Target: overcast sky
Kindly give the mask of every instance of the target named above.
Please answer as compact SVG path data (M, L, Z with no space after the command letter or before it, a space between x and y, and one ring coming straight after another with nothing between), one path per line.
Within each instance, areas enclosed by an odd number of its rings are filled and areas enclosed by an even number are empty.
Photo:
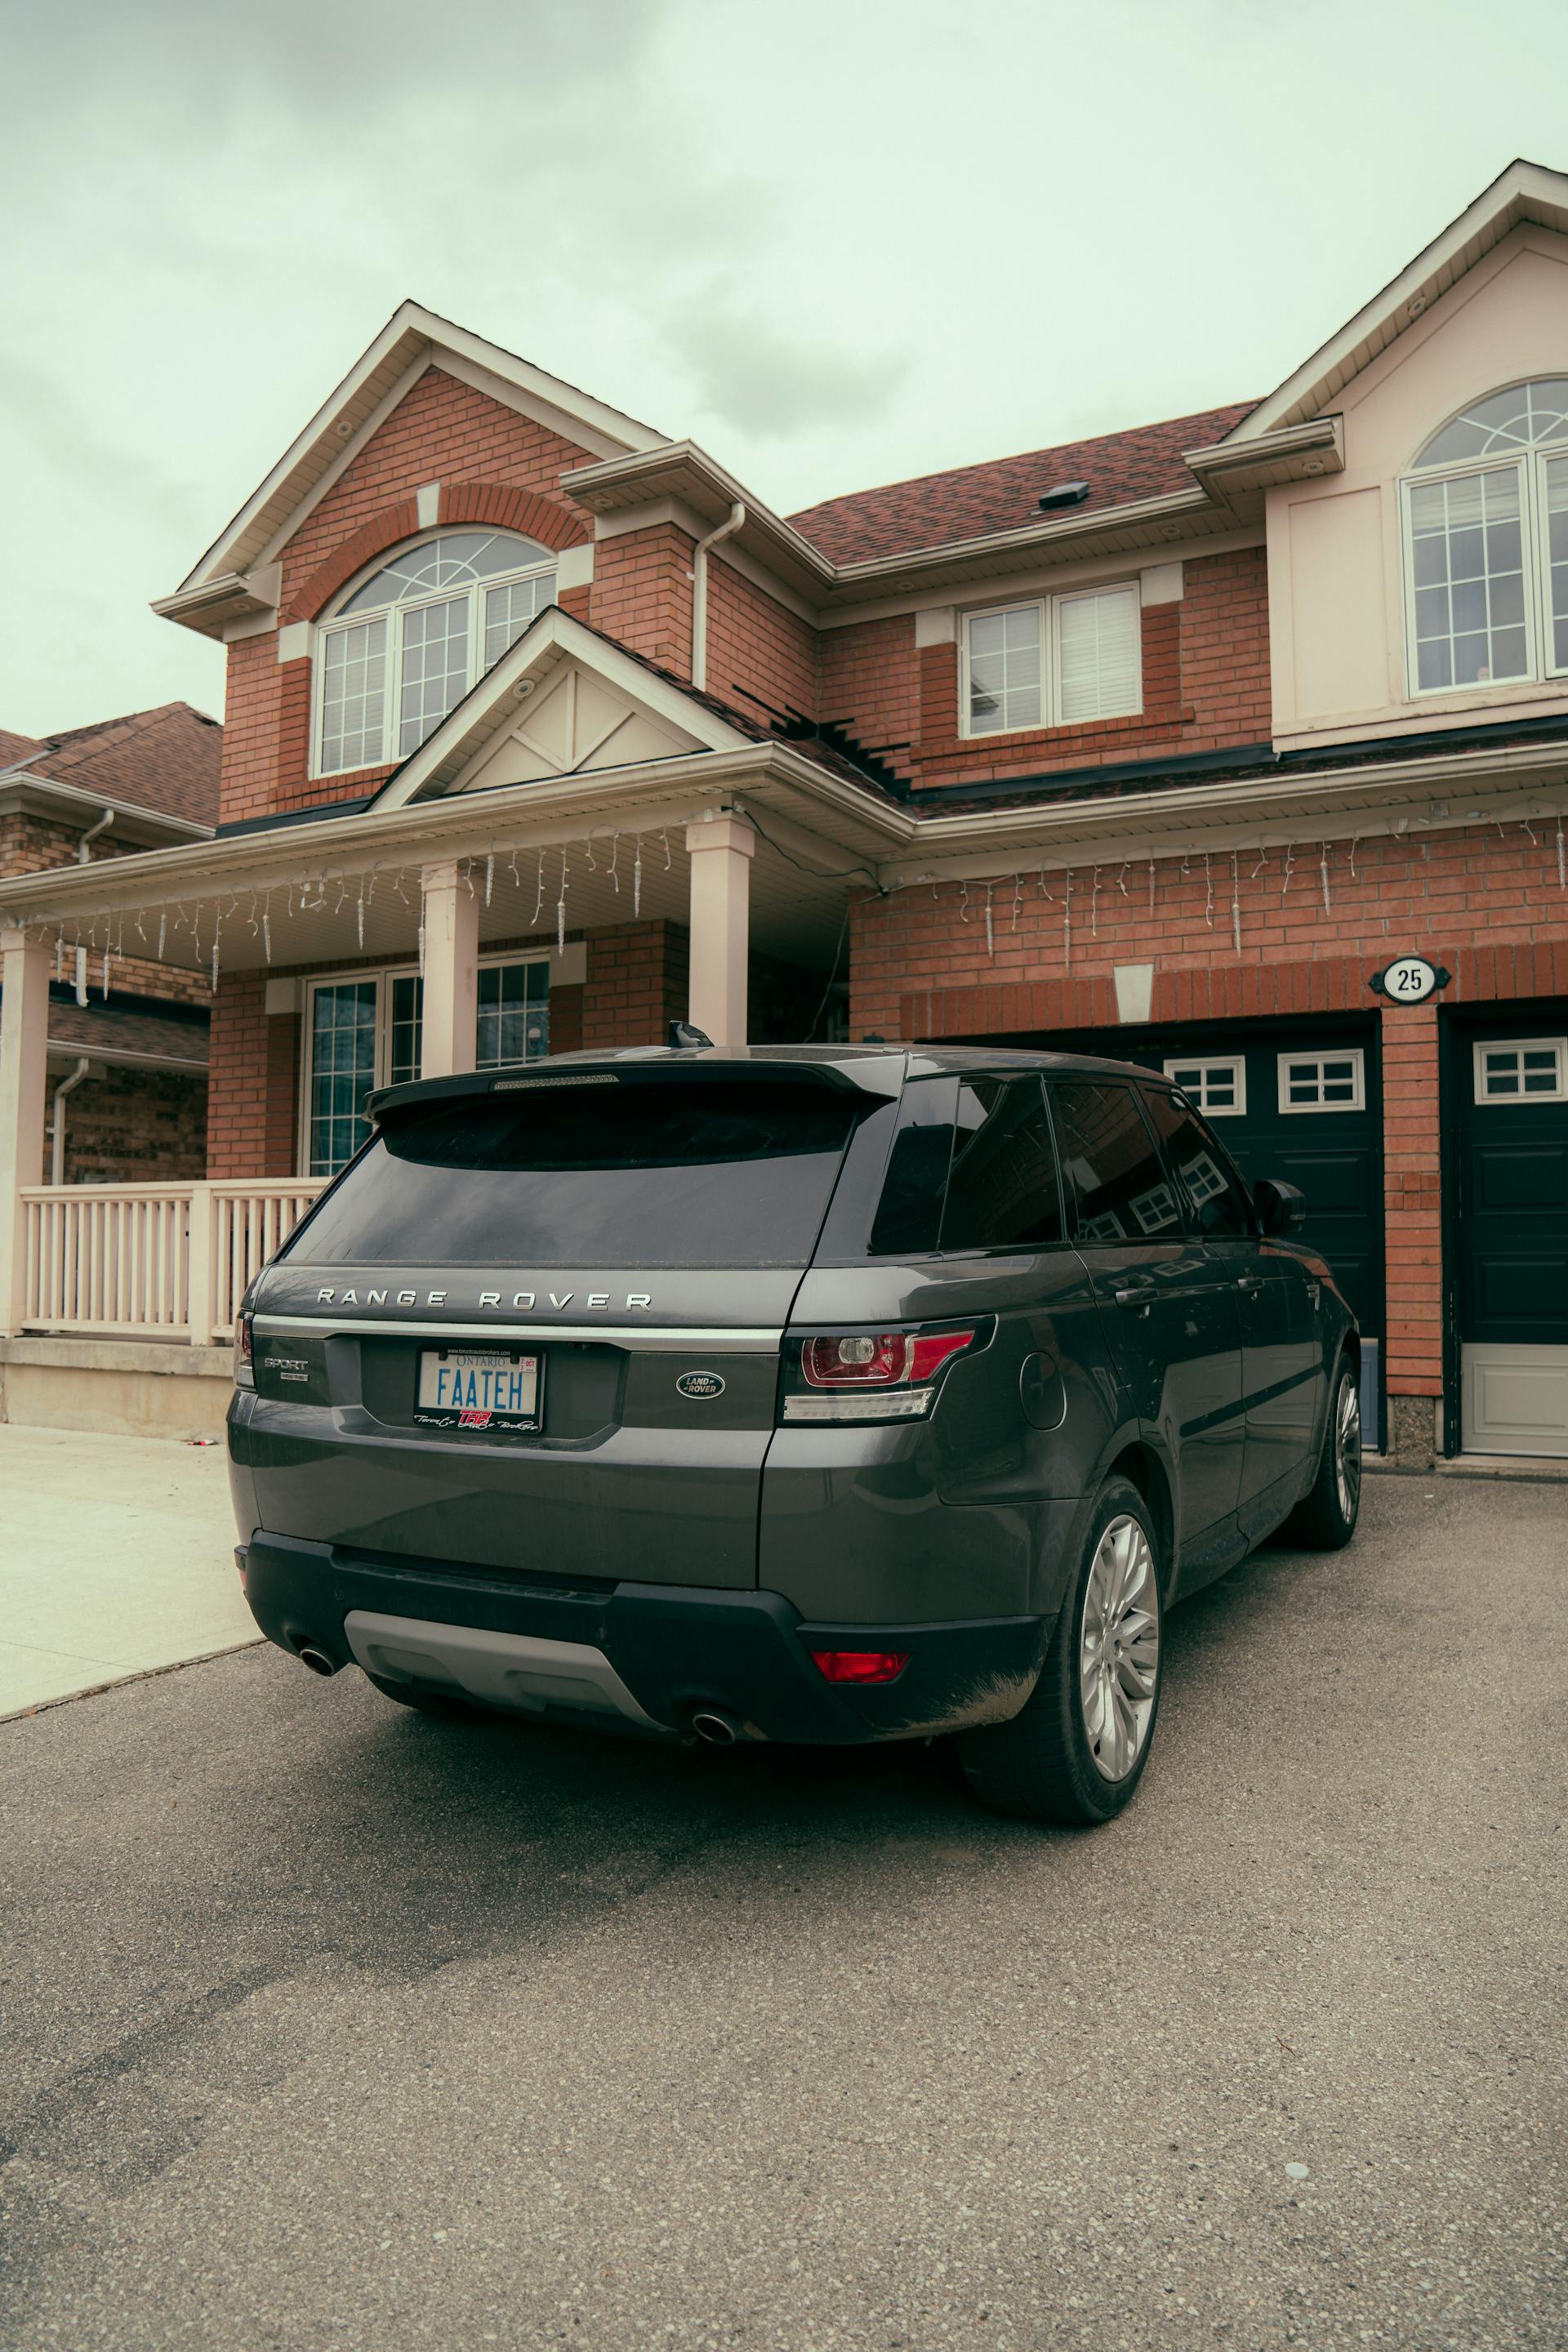
M1516 154L1568 166L1568 10L1557 0L1519 0L1507 13L1399 0L1315 0L1311 8L1228 0L991 0L984 9L916 0L277 0L242 10L225 0L0 0L5 131L0 141L0 725L39 733L181 697L221 713L222 650L148 614L148 600L172 591L404 296L410 296L673 435L696 437L781 511L844 490L1264 394L1393 275Z

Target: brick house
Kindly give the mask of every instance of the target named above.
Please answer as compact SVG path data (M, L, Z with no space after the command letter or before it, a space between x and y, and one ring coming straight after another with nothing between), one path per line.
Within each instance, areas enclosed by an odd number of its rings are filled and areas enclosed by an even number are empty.
M49 1092L45 1137L53 1180L77 1185L198 1178L205 1172L210 995L197 976L131 951L92 954L85 945L65 955L63 944L50 978L47 1031ZM222 729L183 702L36 739L0 729L0 878L210 841L218 818ZM132 925L130 948L147 945Z
M831 499L783 519L692 442L670 438L410 302L402 307L160 612L226 645L230 675L216 840L0 887L16 1157L0 1164L0 1330L221 1333L242 1275L363 1135L362 1096L387 1078L656 1040L681 1015L722 1043L848 1034L1105 1046L1178 1070L1249 1171L1294 1177L1363 1316L1378 1421L1398 1454L1568 1452L1568 177L1518 163L1266 398ZM191 1214L190 1297L138 1289L133 1312L89 1312L52 1274L74 1207L40 1189L26 1010L52 959L132 917L159 923L163 960L214 991L207 1179ZM1446 976L1411 1003L1370 983L1415 956Z

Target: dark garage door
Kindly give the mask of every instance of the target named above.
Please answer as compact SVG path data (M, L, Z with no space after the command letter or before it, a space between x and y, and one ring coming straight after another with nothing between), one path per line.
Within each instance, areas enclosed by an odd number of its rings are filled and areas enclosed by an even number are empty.
M1467 1452L1568 1456L1568 1003L1523 1011L1503 1005L1452 1021L1449 1030L1451 1097L1457 1106L1459 1145L1456 1230L1462 1442Z
M1376 1016L1340 1016L1311 1023L1236 1022L1196 1028L1127 1030L1018 1037L1016 1043L1110 1055L1172 1073L1210 1118L1249 1183L1267 1174L1298 1184L1308 1201L1305 1239L1329 1261L1360 1321L1367 1345L1363 1404L1369 1438L1382 1427L1379 1363L1384 1314L1380 1058Z

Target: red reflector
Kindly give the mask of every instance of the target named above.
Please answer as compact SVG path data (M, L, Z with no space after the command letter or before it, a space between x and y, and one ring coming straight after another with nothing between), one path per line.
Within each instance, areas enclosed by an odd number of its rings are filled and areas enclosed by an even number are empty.
M932 1377L939 1368L952 1356L968 1349L974 1339L974 1329L970 1328L932 1333L917 1334L910 1341L910 1360L909 1376L912 1384L918 1385Z
M910 1654L853 1651L812 1651L811 1655L825 1677L831 1682L845 1684L885 1684L896 1680L907 1664Z

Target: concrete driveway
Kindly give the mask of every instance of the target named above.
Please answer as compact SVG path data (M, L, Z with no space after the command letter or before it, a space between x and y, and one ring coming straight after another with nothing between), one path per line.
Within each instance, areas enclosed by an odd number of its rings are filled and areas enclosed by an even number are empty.
M224 1447L0 1423L0 1716L251 1640L257 1633L238 1587Z
M1563 2344L1564 1654L1568 1502L1562 1488L1382 1478L1372 1486L1362 1541L1331 1559L1268 1551L1173 1620L1167 1697L1151 1777L1123 1820L1089 1836L1036 1832L973 1811L940 1748L846 1757L650 1750L525 1727L437 1726L392 1707L351 1673L321 1685L272 1650L251 1650L0 1726L5 2067L0 2072L0 2342L35 2347L1550 2347Z

